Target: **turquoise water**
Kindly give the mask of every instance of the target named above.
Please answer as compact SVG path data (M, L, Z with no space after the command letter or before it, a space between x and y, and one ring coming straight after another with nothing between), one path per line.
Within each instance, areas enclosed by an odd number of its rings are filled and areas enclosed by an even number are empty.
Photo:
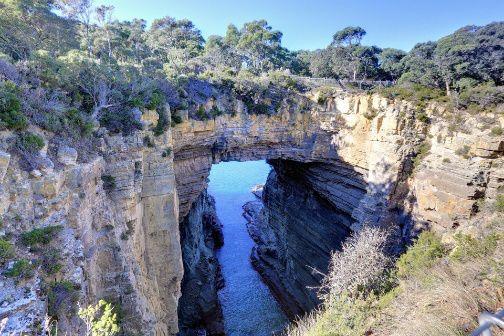
M223 311L226 336L266 336L283 329L287 320L269 290L252 267L249 258L253 242L248 234L242 208L243 204L255 199L250 190L255 184L264 184L271 167L264 161L255 161L253 162L227 162L212 166L210 175L209 192L215 198L217 214L223 225L224 239L224 245L218 253L218 258L222 267L222 271L225 282L225 286L219 293Z

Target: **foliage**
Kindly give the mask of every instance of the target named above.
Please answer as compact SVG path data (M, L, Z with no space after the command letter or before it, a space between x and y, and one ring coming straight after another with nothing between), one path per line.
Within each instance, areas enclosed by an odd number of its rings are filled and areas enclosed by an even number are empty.
M41 261L43 270L49 275L52 275L57 273L61 270L62 266L60 262L61 258L61 251L55 248L50 248L48 249L43 251Z
M8 241L2 238L0 238L0 265L4 263L8 260L14 257L15 252L14 249L13 245Z
M413 159L413 167L414 169L420 166L420 165L425 157L428 155L431 148L431 144L427 141L424 141L420 146L415 157Z
M31 247L37 247L41 245L46 245L50 243L63 228L61 225L57 225L53 226L49 226L42 228L34 229L30 231L21 233L21 242L25 245Z
M504 194L499 194L498 196L497 194L495 206L497 211L502 213L503 211L504 213Z
M16 145L17 143L18 148L29 153L35 153L39 151L43 148L44 148L44 139L39 135L32 133L28 132L24 132L19 134L16 140Z
M46 290L48 301L48 310L47 314L51 317L56 318L63 315L68 316L73 316L76 311L76 304L79 298L78 287L71 282L67 280L62 280L58 281L55 281L48 284Z
M343 292L347 292L352 295L356 293L367 294L373 291L377 291L385 276L385 271L391 260L385 255L385 246L388 234L380 228L363 227L358 234L354 234L346 239L340 251L333 252L331 259L328 273L324 280L320 294L327 304L332 305L334 300L338 300Z
M455 151L455 155L456 154L463 157L467 159L470 157L469 154L470 150L470 146L468 145L464 145L463 147L459 148Z
M6 270L3 274L7 277L26 279L31 278L34 274L33 266L31 262L29 260L25 259L21 259L16 261L10 269Z
M27 119L21 111L21 103L19 97L19 90L14 83L8 81L0 82L0 128L5 127L12 130L24 130L27 126Z
M472 258L479 258L484 257L490 254L494 251L497 246L498 241L502 237L497 233L491 233L480 239L475 238L469 235L466 235L461 233L457 233L454 237L456 241L455 248L449 256L458 260L466 260Z
M121 133L125 135L128 135L132 133L136 130L141 129L141 125L139 121L133 114L132 110L117 111L106 109L100 120L100 124L108 129L111 133Z
M153 134L156 136L159 136L163 134L168 128L170 124L165 110L163 109L159 109L158 112L159 117L156 125L153 130Z
M114 310L114 308L111 303L109 303L104 300L100 300L96 305L91 305L86 308L79 308L78 315L84 322L86 326L86 336L111 336L119 333L120 329L117 320L117 314Z
M397 266L397 274L400 278L404 278L415 275L418 273L422 272L427 268L434 264L437 260L446 254L446 250L442 243L440 238L434 233L430 231L423 231L419 236L415 243L399 258L396 264Z
M493 136L500 136L504 134L504 130L503 128L499 126L496 126L491 129L491 133L489 133Z
M169 157L171 155L172 151L173 150L169 147L165 149L164 149L162 153L162 157Z
M111 175L102 175L101 178L103 185L104 190L109 192L116 188L116 184L115 177Z

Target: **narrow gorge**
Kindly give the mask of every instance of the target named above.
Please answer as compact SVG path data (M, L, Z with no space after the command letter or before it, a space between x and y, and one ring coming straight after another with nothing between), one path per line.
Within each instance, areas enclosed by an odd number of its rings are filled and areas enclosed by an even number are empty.
M339 249L345 238L365 225L388 227L393 233L393 248L398 252L422 228L429 226L443 234L461 225L477 212L478 199L494 199L504 178L503 163L504 139L487 137L483 131L470 134L452 131L441 117L444 106L432 103L423 110L432 120L428 124L415 117L420 111L409 102L335 89L332 95L322 100L320 91L316 89L305 96L284 100L275 115L249 115L243 102L225 96L209 99L204 106L208 111L215 106L233 112L204 121L189 119L185 111L173 111L183 121L156 138L147 127L157 124L159 116L153 111L143 113L141 119L147 129L128 136L106 134L101 138L100 155L88 162L78 161L76 152L62 146L45 148L47 164L42 170L27 172L19 169L19 162L4 149L0 154L0 210L4 217L3 231L26 230L58 224L63 228L56 241L65 257L62 271L90 303L104 297L120 305L123 327L132 334L174 335L180 331L187 334L203 330L209 335L223 335L223 315L218 293L224 284L217 255L223 243L222 225L216 213L215 202L206 189L212 165L224 161L248 161L267 160L272 167L262 194L262 206L247 211L248 227L255 244L251 254L252 264L290 319L310 311L320 303L315 291L328 267L331 250ZM31 330L43 322L47 307L40 281L41 275L35 275L26 285L33 289L28 292L10 280L2 281L0 317L7 333ZM60 330L78 334L82 327L73 316L57 311ZM419 165L414 162L426 141L431 145ZM466 145L472 156L460 156L455 152ZM1 132L2 143L9 143L10 132ZM469 117L464 123L477 123Z

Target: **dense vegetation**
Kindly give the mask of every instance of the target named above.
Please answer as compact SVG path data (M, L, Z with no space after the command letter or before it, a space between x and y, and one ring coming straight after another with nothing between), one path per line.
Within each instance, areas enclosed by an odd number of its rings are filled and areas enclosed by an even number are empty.
M127 21L113 20L113 6L92 7L91 0L1 0L0 6L0 127L24 134L18 149L24 153L36 150L44 144L25 133L29 123L59 134L61 138L79 144L85 143L98 123L114 132L130 133L142 127L139 118L143 108L158 110L161 121L155 131L158 136L172 123L181 122L176 115L172 121L166 120L163 107L166 102L174 109L189 110L190 116L199 119L215 117L226 111L202 109L204 98L213 97L219 89L241 97L250 113L271 113L275 107L262 98L276 93L268 87L272 82L285 90L295 90L301 87L291 75L327 77L350 81L350 85L366 88L369 80L393 80L398 84L383 93L389 96L407 98L417 91L428 91L427 98L451 97L456 107L466 108L476 106L493 107L504 102L503 82L504 78L504 22L493 23L483 27L467 26L438 41L417 44L409 53L398 50L360 44L367 31L359 27L348 27L336 33L327 48L314 51L290 51L282 46L282 33L270 27L264 19L246 23L240 28L230 24L224 36L211 35L205 42L200 31L187 19L178 20L167 16L153 21L149 28L143 19Z

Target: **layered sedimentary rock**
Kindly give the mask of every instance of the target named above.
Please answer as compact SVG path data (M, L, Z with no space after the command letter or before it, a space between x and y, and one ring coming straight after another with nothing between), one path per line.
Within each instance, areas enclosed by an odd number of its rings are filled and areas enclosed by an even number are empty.
M2 232L12 236L11 241L17 245L15 259L40 260L42 251L33 253L19 243L19 235L32 229L58 225L63 228L48 248L57 249L62 269L54 276L49 276L38 266L33 277L25 284L34 291L27 297L22 284L16 284L16 279L2 277L0 282L1 320L0 328L3 333L43 334L47 327L46 314L48 302L41 287L47 288L55 281L68 281L74 286L80 305L95 304L102 297L113 303L123 316L123 331L155 335L169 335L178 332L177 306L183 272L178 225L178 210L173 161L161 155L165 146L171 145L170 132L157 140L157 148L144 148L142 133L131 136L103 136L101 146L102 154L86 163L74 162L75 152L69 149L59 150L57 158L47 156L46 160L60 160L55 166L60 168L29 172L20 169L16 158L7 163L0 190L0 207L3 220ZM63 301L52 308L60 333L83 334L83 323L79 320L69 302L70 297L59 297ZM2 144L9 143L10 134L4 132Z
M184 264L184 277L182 283L182 294L179 304L180 331L182 335L190 335L200 331L204 332L208 335L224 335L223 318L217 292L224 285L218 261L215 254L216 250L224 243L222 228L215 211L215 201L204 191L192 206L188 214L181 223L181 237L182 253Z
M330 248L337 248L342 236L367 224L388 226L393 229L399 239L407 239L418 227L429 225L440 231L454 230L465 223L483 204L492 204L496 195L503 193L503 135L491 135L489 128L473 116L464 117L460 131L452 127L442 106L430 105L422 111L408 102L388 100L380 96L339 92L324 100L316 92L306 94L314 103L308 108L301 108L301 100L288 96L279 106L278 113L271 115L255 115L247 113L242 101L230 101L231 113L205 121L185 120L161 137L153 137L151 131L142 131L130 136L112 135L99 129L95 154L83 162L74 150L50 142L51 135L33 127L29 131L41 134L51 146L43 148L40 168L29 172L22 169L17 155L10 149L15 135L7 131L0 132L0 213L3 224L0 231L16 243L22 231L60 224L63 228L51 244L61 250L63 267L56 277L50 278L37 265L33 279L18 284L0 274L0 330L8 332L43 330L47 302L42 290L43 284L58 280L68 280L76 285L83 305L94 303L100 298L106 298L120 306L124 315L123 326L128 332L152 335L171 335L178 331L178 303L183 272L179 225L205 190L211 164L224 160L271 159L277 171L270 179L265 191L268 236L261 259L268 272L267 281L274 282L292 311L305 310L317 303L312 294L301 287L320 280L307 271L311 267L325 269ZM60 333L81 333L82 325L74 314L59 314ZM210 255L205 241L193 236L194 247L189 254L188 270L200 261L196 251L206 251L202 255ZM16 244L16 259L36 259L41 257ZM156 123L157 113L145 112L145 125ZM492 125L504 125L503 115L492 115ZM431 120L427 124L415 117L421 111ZM326 235L335 239L316 241L312 238ZM301 213L306 201L309 206L305 218ZM414 160L423 143L421 160ZM328 214L321 219L316 216L318 211ZM13 267L10 261L0 271ZM200 228L196 219L194 229ZM146 135L152 140L145 143Z

